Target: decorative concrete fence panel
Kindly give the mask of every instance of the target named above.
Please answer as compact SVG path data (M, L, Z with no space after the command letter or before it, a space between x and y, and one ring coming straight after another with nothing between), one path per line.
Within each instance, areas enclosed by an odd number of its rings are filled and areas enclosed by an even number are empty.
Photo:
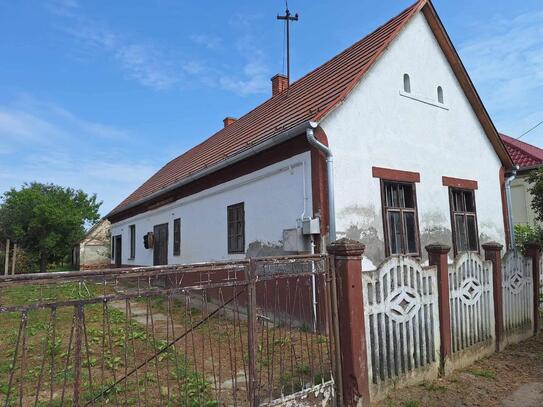
M533 334L533 294L532 259L524 256L521 252L515 250L506 253L502 261L502 280L503 312L504 346L510 343L515 343L529 337Z
M454 263L448 266L451 333L452 356L454 368L467 365L475 360L491 353L495 350L495 324L493 290L493 283L492 262L483 260L477 253L465 252L456 257Z
M435 378L438 372L440 342L436 267L423 268L420 263L408 257L401 256L388 259L376 270L363 273L363 291L365 312L366 342L368 349L368 366L371 396L373 400L384 397L388 389L393 386L410 384L429 379Z

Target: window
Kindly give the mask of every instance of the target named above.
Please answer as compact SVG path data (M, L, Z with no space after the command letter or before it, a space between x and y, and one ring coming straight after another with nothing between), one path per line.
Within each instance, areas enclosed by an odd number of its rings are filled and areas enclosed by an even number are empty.
M245 232L244 209L244 203L241 203L229 206L228 205L227 212L228 234L228 253L244 253L245 249Z
M410 78L408 74L404 74L403 79L404 92L409 93L411 93L411 87Z
M441 86L438 86L437 88L437 92L438 102L442 104L444 103L444 101L443 90Z
M130 238L130 259L134 259L135 258L136 248L136 227L135 225L131 225L129 226Z
M453 235L453 241L455 253L466 251L479 251L478 233L476 212L474 191L454 188L450 188L450 196L451 216Z
M113 260L115 259L115 240L116 236L112 236L111 239L111 251L110 255L112 261Z
M382 200L384 219L385 248L387 256L401 254L416 255L420 255L419 246L419 237L415 185L412 183L382 181Z
M181 218L174 219L174 240L173 255L176 256L180 256L181 252L181 220Z

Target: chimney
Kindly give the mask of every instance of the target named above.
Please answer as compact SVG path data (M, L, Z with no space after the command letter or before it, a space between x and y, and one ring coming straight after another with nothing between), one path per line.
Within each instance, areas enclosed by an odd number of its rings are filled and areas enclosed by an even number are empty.
M227 117L223 119L224 127L225 128L235 122L238 119L231 117Z
M272 96L275 96L281 93L287 89L289 85L288 83L288 79L285 75L279 74L278 74L271 78L272 84Z

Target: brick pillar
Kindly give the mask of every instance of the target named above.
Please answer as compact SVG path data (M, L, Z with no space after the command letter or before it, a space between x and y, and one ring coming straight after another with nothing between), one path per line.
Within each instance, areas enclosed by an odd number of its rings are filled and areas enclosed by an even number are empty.
M429 265L437 267L438 298L439 304L440 339L441 345L440 374L446 374L446 364L452 354L451 339L450 305L449 294L448 265L448 254L450 251L450 246L442 244L431 244L426 247L429 259Z
M492 262L493 274L493 294L494 302L495 324L495 329L496 351L500 351L501 343L503 336L503 306L502 283L502 265L501 250L504 248L502 244L495 242L489 242L482 245L485 256L485 260L488 260Z
M533 282L533 296L534 302L533 306L534 318L534 334L538 335L540 323L539 307L540 297L540 267L541 247L539 243L535 242L529 242L525 245L527 254L532 260Z
M362 282L362 255L365 247L361 243L348 239L341 239L328 245L327 250L331 256L330 260L337 280L338 316L339 324L343 405L349 407L369 405L369 382L367 366L367 355Z

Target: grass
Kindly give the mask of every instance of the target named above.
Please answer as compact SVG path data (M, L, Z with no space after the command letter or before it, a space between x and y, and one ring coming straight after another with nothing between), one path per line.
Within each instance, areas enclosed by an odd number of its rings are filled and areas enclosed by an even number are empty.
M404 402L402 405L402 407L421 407L421 405L420 401L416 400L409 400L411 401Z
M486 370L474 370L470 371L470 373L476 376L491 379L495 379L496 377L496 373L492 371Z
M447 391L447 387L433 383L423 383L419 385L425 389L425 390L433 392L443 392Z

